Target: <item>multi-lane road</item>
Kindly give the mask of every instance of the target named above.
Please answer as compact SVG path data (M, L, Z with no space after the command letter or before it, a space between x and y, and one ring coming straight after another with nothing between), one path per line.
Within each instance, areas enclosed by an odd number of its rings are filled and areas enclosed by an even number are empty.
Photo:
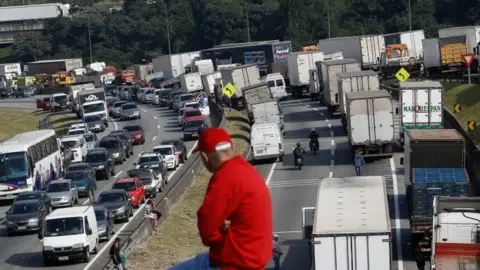
M99 180L97 183L98 187L97 194L104 190L110 189L115 179L125 176L125 172L129 169L133 168L133 163L136 162L137 156L141 151L149 151L162 140L176 138L182 138L183 134L177 124L175 113L164 108L155 107L150 105L139 105L142 113L142 118L134 121L111 121L108 130L99 135L102 136L108 134L111 130L120 129L127 125L138 124L145 128L146 144L134 147L135 155L130 158L122 165L117 165L116 170L117 174L108 180ZM9 208L9 204L0 204L0 269L11 270L32 269L44 269L42 257L42 245L36 234L30 234L11 237L7 236L4 221L4 214ZM104 257L108 257L108 248L103 248L106 243L102 242L100 246L101 252L93 257L88 265L86 263L74 264L67 264L49 268L65 270L84 270L88 269L95 264L97 258ZM20 100L10 99L0 100L0 107L13 107L31 109L35 109L35 98L29 98ZM127 227L123 224L116 224L114 229L116 233L122 233L120 232ZM190 153L196 141L186 142L187 149ZM170 182L166 189L161 193L166 193L175 184ZM88 204L88 200L82 199L79 204ZM142 207L140 207L135 214L143 212ZM170 177L176 172L170 172L169 177Z

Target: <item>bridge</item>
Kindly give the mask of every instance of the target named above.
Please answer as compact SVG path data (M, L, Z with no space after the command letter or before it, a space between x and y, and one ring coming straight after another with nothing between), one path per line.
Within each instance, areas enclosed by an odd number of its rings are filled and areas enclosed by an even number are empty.
M49 4L28 5L0 7L0 44L10 44L14 42L14 37L18 34L25 31L43 30L45 20L62 16L69 16L70 4L52 3Z

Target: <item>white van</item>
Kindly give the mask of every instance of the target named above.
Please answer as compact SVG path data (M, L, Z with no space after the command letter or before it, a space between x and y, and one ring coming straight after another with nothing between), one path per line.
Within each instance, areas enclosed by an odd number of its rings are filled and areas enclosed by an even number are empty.
M44 265L48 266L58 262L80 260L87 262L90 260L90 253L98 253L98 241L99 243L97 222L93 206L78 206L58 209L46 216L44 226L37 236L42 240L43 248L43 255Z
M288 94L287 95L285 83L283 76L279 73L271 73L262 78L262 82L266 82L270 88L273 98L275 98L281 100L285 100Z
M83 135L72 135L70 136L65 136L61 138L61 142L62 146L66 149L71 149L72 154L73 158L72 162L82 162L87 153L87 145L85 139Z
M252 149L251 153L254 161L269 159L279 159L279 161L283 161L284 153L283 137L279 126L275 123L266 123L262 124L256 124L252 125L251 130L251 145Z

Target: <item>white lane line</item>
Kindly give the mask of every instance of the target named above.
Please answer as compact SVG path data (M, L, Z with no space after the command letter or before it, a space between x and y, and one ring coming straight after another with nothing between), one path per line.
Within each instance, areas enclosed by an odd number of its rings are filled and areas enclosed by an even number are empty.
M332 178L333 176L333 171L330 171L329 174L329 176L327 177Z
M331 159L330 164L330 166L334 166L334 159Z
M331 156L334 156L335 154L335 149L333 148L331 148Z
M153 119L157 119L157 117L155 116L153 116Z
M394 158L391 158L390 161L391 171L393 183L394 201L395 223L395 227L397 228L401 228L400 219L398 194L399 194L397 183L396 169L395 166ZM397 265L398 265L397 269L404 269L403 266L403 253L402 248L401 229L396 229L396 235L397 257Z
M325 122L329 123L331 121L329 119L325 119Z
M114 177L115 178L119 177L123 172L123 170L121 170L121 171L117 173Z
M146 109L142 109L143 112L147 112L147 110Z
M113 125L114 123L115 130L118 130L118 126L116 121L112 119Z
M312 108L316 111L319 111L319 109L317 108Z
M152 141L156 140L157 137L155 135L152 139Z
M157 129L160 129L160 125L157 125Z
M273 175L273 173L275 169L276 165L277 167L277 162L276 162L274 163L273 163L271 168L270 169L269 173L265 182L266 185L268 186L270 182Z
M334 137L334 135L333 131L330 131L330 136L333 137Z
M331 129L332 127L330 123L328 123L328 128Z
M333 140L331 140L331 145L334 146L335 145L335 141Z

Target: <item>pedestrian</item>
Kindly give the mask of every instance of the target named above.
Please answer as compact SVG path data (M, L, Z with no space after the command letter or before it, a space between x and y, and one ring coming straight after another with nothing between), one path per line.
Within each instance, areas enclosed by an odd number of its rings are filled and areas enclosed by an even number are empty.
M145 217L151 219L152 223L153 230L156 232L157 231L158 221L161 216L161 213L155 209L155 204L153 199L151 198L149 198L146 205L145 209L146 209Z
M115 239L112 246L110 250L110 257L116 269L121 270L125 269L124 268L122 263L122 259L120 255L120 240L119 238L115 238Z
M212 173L203 202L197 213L197 224L202 243L209 248L209 252L199 254L195 257L170 268L170 270L193 269L213 269L234 270L238 269L263 270L271 258L272 254L272 210L270 194L263 178L254 167L249 164L242 156L235 154L232 141L228 133L221 128L211 127L201 134L194 152L199 152L201 159L207 170Z
M97 189L96 180L94 177L90 177L89 179L88 186L88 192L89 200L91 204L95 204L95 190Z
M354 159L354 163L356 175L359 176L361 175L361 169L365 164L365 163L364 159L359 150L356 150L355 152Z
M415 259L418 270L425 270L425 266L426 262L425 261L426 259L424 255L421 250L421 246L419 245L417 245L415 249Z
M275 270L279 270L280 268L280 259L283 254L283 253L281 250L279 240L279 236L276 234L274 234L273 237L273 244L272 242L273 248L273 256L274 268Z
M204 123L202 123L199 128L198 132L198 136L200 136L207 128L206 124Z

